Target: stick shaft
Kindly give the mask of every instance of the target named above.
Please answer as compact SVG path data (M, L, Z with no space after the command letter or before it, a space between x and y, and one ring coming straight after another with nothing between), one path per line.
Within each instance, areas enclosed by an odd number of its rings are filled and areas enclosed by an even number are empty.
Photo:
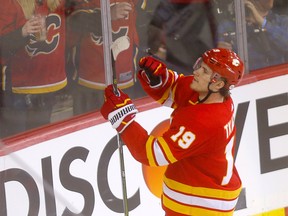
M113 86L114 91L115 95L119 96L119 93L117 87L117 76L115 68L115 57L113 56L112 47L112 28L111 17L110 4L110 0L101 0L101 12L102 26L103 32L108 32L107 34L103 34L103 47L104 53L105 71L106 83L107 85L112 84ZM119 151L122 186L123 196L123 200L124 216L128 216L128 204L127 193L126 182L124 162L123 148L123 144L121 138L119 134L117 134L118 139L117 139Z
M127 193L126 178L125 167L123 149L123 143L119 133L117 135L118 148L119 152L120 167L121 177L122 187L123 199L123 203L124 215L127 216L129 215L128 202ZM117 81L117 76L116 72L115 63L116 60L113 54L112 48L111 50L111 60L112 64L113 80L113 87L114 93L116 96L120 96L120 94L117 87L118 82Z
M124 160L123 145L122 138L121 140L120 134L117 135L118 139L118 143L119 155L120 163L121 179L122 185L123 201L124 215L127 216L129 215L127 192L126 180L125 165Z

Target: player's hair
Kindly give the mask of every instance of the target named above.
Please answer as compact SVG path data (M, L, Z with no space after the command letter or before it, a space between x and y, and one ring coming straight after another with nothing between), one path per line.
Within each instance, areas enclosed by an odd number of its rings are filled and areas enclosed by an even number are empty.
M36 2L35 0L17 0L20 5L22 8L24 14L27 19L30 19L33 15L35 10ZM51 11L55 11L56 8L60 5L61 1L62 0L47 0L47 5L50 10Z
M224 87L222 87L219 91L219 92L222 96L226 98L227 97L231 94L229 89L225 87L227 83L227 79L223 77L219 78L223 81L224 81L225 84Z

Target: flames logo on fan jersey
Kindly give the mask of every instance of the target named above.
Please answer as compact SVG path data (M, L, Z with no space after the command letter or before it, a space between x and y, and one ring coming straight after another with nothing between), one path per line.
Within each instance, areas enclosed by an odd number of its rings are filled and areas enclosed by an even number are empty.
M47 32L47 39L44 41L37 41L35 37L32 34L29 45L28 44L25 48L28 55L32 57L41 54L48 54L53 52L58 46L60 38L60 34L59 30L61 26L61 18L59 15L55 14L48 14L50 15L46 18Z
M129 27L120 27L118 31L116 32L112 31L112 41L114 41L118 38L123 37L121 36L126 36L128 35ZM103 36L98 36L92 33L91 34L91 38L93 42L97 45L99 45L99 46L103 44Z

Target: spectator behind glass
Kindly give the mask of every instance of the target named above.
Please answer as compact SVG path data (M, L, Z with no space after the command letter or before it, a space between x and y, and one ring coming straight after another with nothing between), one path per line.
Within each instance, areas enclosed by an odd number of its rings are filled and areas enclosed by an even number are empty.
M186 73L192 71L194 63L202 54L205 51L216 46L214 39L214 25L213 20L212 5L209 0L161 0L155 11L147 31L148 36L147 43L152 52L161 58L167 60L167 62L172 64L175 69L179 72Z
M275 14L272 10L274 2L274 0L245 0L244 2L246 9L246 16L247 38L248 47L249 69L253 70L274 65L285 63L285 56L287 56L288 44L288 16ZM218 30L218 47L231 49L237 52L236 32L235 20L226 20L219 23Z
M3 98L1 112L0 111L1 119L0 128L1 137L5 137L14 134L49 123L53 106L55 102L54 94L65 87L67 83L65 69L65 26L64 1L58 0L37 1L33 0L4 0L1 6L3 10L0 15L0 36L5 42L2 48L1 56L3 67L2 79L3 85ZM41 39L36 35L41 31L47 31L46 38ZM44 17L41 21L36 17L40 15Z
M78 5L71 14L67 22L67 28L69 32L67 35L71 36L68 42L69 52L69 74L73 71L71 81L75 83L72 84L73 108L75 115L98 109L101 105L103 101L103 90L106 85L105 69L103 53L103 40L101 26L101 21L100 0L91 0L90 3ZM135 8L139 0L110 0L111 8L112 30L112 37L113 43L117 42L119 50L115 65L117 76L118 86L126 91L130 91L133 96L136 92L132 87L135 83L135 71L136 67L134 63L137 55L138 37L136 29L136 12ZM74 69L71 66L71 59L73 63ZM121 47L126 42L127 46Z

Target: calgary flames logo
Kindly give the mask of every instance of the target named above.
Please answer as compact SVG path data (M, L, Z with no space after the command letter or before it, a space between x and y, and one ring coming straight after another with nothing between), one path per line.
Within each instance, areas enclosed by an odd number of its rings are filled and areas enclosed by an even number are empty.
M37 41L34 35L31 37L29 45L27 45L25 49L29 56L34 57L32 56L36 56L40 54L48 54L54 51L58 47L60 38L61 17L59 15L55 14L48 14L50 15L46 18L47 32L47 39L43 41Z
M118 38L122 37L123 36L127 36L128 34L129 28L127 27L120 27L118 31L116 32L113 31L112 34L112 41L114 41ZM103 38L102 36L98 36L92 33L91 32L91 37L93 42L97 45L102 45L103 43Z

